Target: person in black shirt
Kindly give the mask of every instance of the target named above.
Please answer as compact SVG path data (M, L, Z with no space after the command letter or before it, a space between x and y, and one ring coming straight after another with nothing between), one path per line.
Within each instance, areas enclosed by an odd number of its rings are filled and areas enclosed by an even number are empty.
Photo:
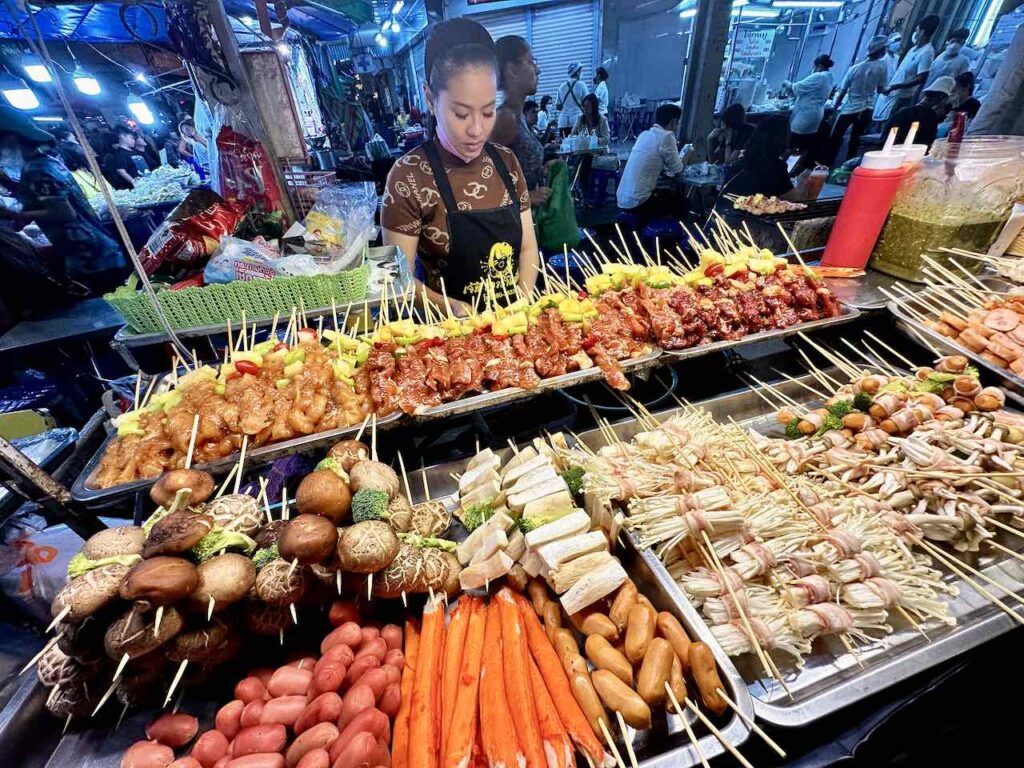
M119 126L116 131L116 141L104 160L103 169L108 181L116 189L134 189L134 181L140 174L133 158L136 153L135 147L136 141L134 132L126 126Z
M912 123L919 123L914 143L930 146L937 139L938 128L948 109L950 95L955 85L954 78L947 76L935 79L922 94L917 104L902 109L895 113L886 133L894 127L898 129L896 144L904 143Z
M735 162L739 157L741 152L747 144L754 131L754 127L745 121L746 112L742 104L734 103L726 107L721 114L718 126L712 130L708 137L708 144L709 162L717 164Z
M980 101L973 96L975 85L975 76L973 72L968 70L955 77L955 84L950 99L950 113L961 111L966 113L969 121L976 116L981 106Z
M739 161L727 168L723 192L738 195L762 194L791 200L800 197L792 184L784 156L787 152L789 141L789 120L785 115L775 115L764 119L754 130Z

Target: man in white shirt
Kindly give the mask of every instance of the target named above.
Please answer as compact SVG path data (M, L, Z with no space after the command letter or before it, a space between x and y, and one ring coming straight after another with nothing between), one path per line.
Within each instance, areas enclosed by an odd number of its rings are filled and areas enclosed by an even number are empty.
M599 115L607 117L609 108L609 92L607 82L609 78L607 70L603 67L597 67L595 75L595 84L594 93L598 100Z
M561 135L565 136L569 135L582 113L582 102L587 93L587 87L581 80L583 65L577 61L568 66L567 74L568 78L559 88L556 106L559 111L558 127Z
M883 59L887 69L887 74L886 83L890 82L895 74L899 64L899 54L902 44L902 34L898 32L893 32L887 39L887 49Z
M847 158L857 156L861 137L871 122L873 104L880 89L887 80L887 70L884 58L887 42L884 36L876 36L869 42L867 58L851 67L847 72L836 95L835 106L838 114L831 136L831 157L834 163L843 139L848 129L852 128Z
M658 189L657 185L660 175L675 176L682 172L685 158L678 151L675 134L681 118L682 110L677 104L663 104L656 109L654 126L640 134L629 155L616 192L618 207L647 219L664 218L674 220L680 219L687 209L685 197L677 189Z
M969 29L961 28L952 32L948 35L945 51L936 57L929 72L928 79L924 86L925 90L940 77L948 77L955 78L970 68L971 62L969 58L962 50L970 34Z
M873 120L887 122L897 110L914 102L918 90L926 82L935 57L935 51L931 40L940 23L939 16L932 14L921 19L914 31L912 39L914 45L905 56L875 105Z

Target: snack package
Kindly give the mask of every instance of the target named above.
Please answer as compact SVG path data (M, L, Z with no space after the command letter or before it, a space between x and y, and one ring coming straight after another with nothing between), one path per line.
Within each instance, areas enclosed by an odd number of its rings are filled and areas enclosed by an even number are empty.
M259 210L269 212L282 210L282 193L273 174L272 161L262 146L246 135L224 125L218 134L216 143L219 153L222 190L225 197L230 200L244 202Z
M245 214L245 206L226 202L212 190L200 189L192 192L169 214L167 218L150 237L139 256L145 270L151 275L162 267L164 272L175 273L193 270L202 266L204 261L216 248L221 237L233 234Z
M269 279L281 274L276 265L280 252L261 239L250 241L225 236L220 242L217 251L206 266L203 274L206 284L227 283L239 280Z
M339 261L348 266L355 256L360 254L368 232L372 229L378 201L374 185L368 182L360 183L339 183L323 188L304 222L305 231L304 236L305 245L319 263L331 265L326 271L333 272Z

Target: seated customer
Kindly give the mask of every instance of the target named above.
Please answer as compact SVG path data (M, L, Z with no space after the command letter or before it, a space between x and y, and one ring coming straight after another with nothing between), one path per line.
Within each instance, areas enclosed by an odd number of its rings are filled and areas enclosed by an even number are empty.
M761 194L792 200L800 199L800 195L791 182L785 158L789 143L789 130L788 119L780 114L763 120L753 132L740 160L727 169L722 192L737 195Z
M980 101L973 96L975 85L975 74L968 70L955 77L955 85L950 96L950 112L966 112L968 120L974 119L981 107Z
M716 164L733 162L738 159L755 128L745 121L746 114L745 109L741 104L735 103L726 107L717 122L716 128L711 131L708 137L708 161Z
M659 218L678 219L685 213L687 206L685 197L680 190L655 188L661 175L675 176L682 172L685 162L678 150L675 133L680 122L682 111L677 104L663 104L656 109L654 126L640 134L629 155L616 194L619 208L647 219Z
M603 147L608 146L610 134L607 118L599 112L599 100L595 94L589 94L582 100L582 111L573 128L573 134L578 135L588 134L598 136L598 146Z
M924 90L917 104L902 109L895 113L888 129L896 127L898 131L896 140L897 144L904 143L912 123L919 123L914 143L926 145L930 147L937 137L939 124L944 118L948 109L949 99L955 85L953 77L940 77Z

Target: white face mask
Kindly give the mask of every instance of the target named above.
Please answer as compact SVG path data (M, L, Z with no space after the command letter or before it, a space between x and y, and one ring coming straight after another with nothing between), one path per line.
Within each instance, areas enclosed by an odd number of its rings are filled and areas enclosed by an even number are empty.
M895 54L899 52L900 48L900 43L898 42L889 43L888 50L890 53Z
M912 41L916 46L920 41L921 37L921 33L920 32L915 30L912 36Z
M956 42L952 42L947 45L946 50L947 54L952 57L958 54L962 48L962 44Z

